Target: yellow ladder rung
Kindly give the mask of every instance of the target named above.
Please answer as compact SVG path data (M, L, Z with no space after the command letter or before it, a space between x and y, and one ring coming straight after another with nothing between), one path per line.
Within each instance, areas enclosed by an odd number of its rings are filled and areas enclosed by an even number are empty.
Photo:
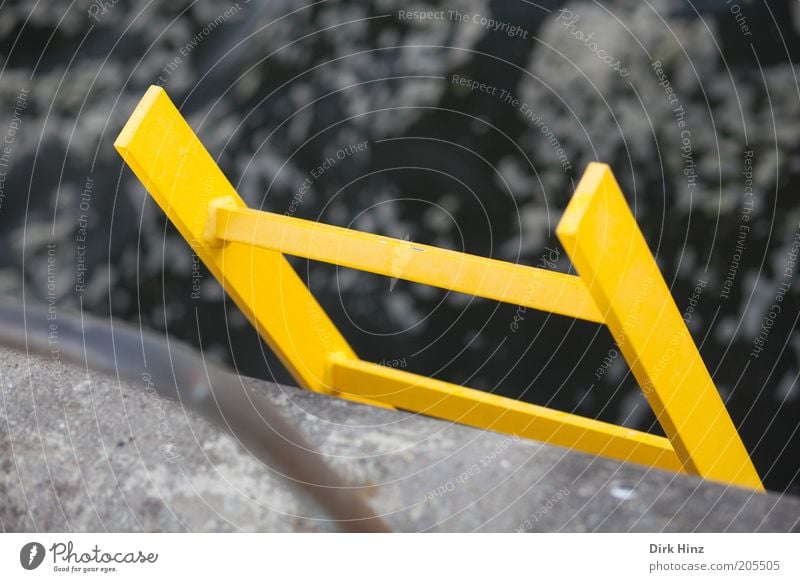
M415 282L598 323L604 321L582 279L578 277L402 240L319 223L309 226L309 221L267 212L220 204L209 207L209 222L215 225L213 233L219 240L246 244L278 251L282 253Z
M332 362L332 381L344 393L387 403L396 407L463 424L532 439L558 446L575 448L589 453L679 472L683 470L682 464L667 438L516 400L356 359L334 358Z

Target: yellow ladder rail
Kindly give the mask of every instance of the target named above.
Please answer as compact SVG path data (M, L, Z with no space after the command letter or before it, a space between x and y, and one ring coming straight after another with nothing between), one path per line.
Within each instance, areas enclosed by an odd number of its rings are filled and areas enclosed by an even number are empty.
M152 86L147 91L116 140L115 147L174 225L301 386L317 392L334 393L327 379L329 374L328 355L334 352L356 357L353 351L286 259L278 252L237 244L221 246L207 243L204 238L210 205L217 197L244 207L244 203L161 87Z
M684 460L688 472L719 481L763 489L760 479L704 363L615 178L607 165L591 162L584 174L556 229L557 235L580 275L585 281L610 330L656 416L680 458Z
M607 165L592 163L588 167L557 228L557 235L580 275L573 276L247 208L162 88L150 87L116 140L115 147L183 236L296 379L304 388L379 406L395 407L473 426L526 437L595 454L674 471L683 471L721 482L763 491L759 478L616 181ZM297 256L533 308L607 325L666 433L666 438L523 402L360 360L283 255Z

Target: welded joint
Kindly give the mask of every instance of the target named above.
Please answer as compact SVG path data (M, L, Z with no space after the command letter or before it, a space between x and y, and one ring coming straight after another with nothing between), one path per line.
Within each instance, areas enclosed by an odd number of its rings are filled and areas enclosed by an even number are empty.
M203 234L203 241L207 246L216 247L220 247L224 245L226 241L217 236L217 228L219 209L234 209L239 206L233 197L227 195L214 198L208 202L208 214Z

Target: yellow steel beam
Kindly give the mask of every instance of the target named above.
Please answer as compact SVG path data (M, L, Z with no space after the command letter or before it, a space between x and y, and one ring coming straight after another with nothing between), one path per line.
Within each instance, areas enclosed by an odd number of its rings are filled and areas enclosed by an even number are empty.
M209 222L215 226L214 233L219 240L252 245L288 254L451 290L599 323L604 320L587 291L585 283L578 277L402 240L309 221L292 217L233 206L221 206L209 209Z
M215 245L204 237L210 207L220 202L245 207L244 203L161 87L153 86L146 92L115 142L116 148L181 234L281 360L300 385L314 391L330 393L328 357L335 353L356 357L352 350L288 262L280 253L243 244Z
M674 471L682 471L682 463L666 438L472 389L372 363L344 358L337 358L332 361L332 381L341 391L369 399L384 402L400 408L459 423L533 439L559 446L569 447L589 453Z
M606 322L647 399L678 455L689 471L705 478L763 490L760 479L720 397L642 234L609 167L604 164L592 163L585 172L557 228L557 234L600 310L606 317Z

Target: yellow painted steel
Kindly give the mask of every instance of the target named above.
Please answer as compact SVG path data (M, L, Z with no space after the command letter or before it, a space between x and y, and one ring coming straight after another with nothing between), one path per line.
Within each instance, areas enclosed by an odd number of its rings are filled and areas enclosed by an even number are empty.
M582 279L578 277L402 240L309 221L277 214L236 207L223 207L211 210L209 219L214 221L216 236L222 240L254 245L288 254L451 290L599 323L603 320Z
M148 89L115 142L115 147L171 221L277 355L300 385L317 392L331 393L328 359L333 352L355 357L354 353L288 262L279 252L233 243L222 246L206 240L205 233L210 205L221 202L244 207L244 203L162 88L153 86Z
M347 393L388 403L396 407L459 423L533 439L551 444L573 448L589 453L674 471L682 471L682 462L675 453L668 439L646 433L461 386L368 362L341 358L333 361L333 382Z
M600 455L675 471L687 471L707 478L761 490L761 484L624 199L607 166L591 163L556 231L581 276L576 277L247 208L161 87L150 87L114 145L176 227L291 372L301 387L363 402L404 409L470 425L527 437ZM290 254L608 325L664 428L668 439L361 361L346 342L282 254Z
M709 479L764 490L760 479L721 399L641 232L609 167L605 164L591 163L585 172L557 227L557 235L605 318L609 328L655 414L679 457L684 461L687 471Z

